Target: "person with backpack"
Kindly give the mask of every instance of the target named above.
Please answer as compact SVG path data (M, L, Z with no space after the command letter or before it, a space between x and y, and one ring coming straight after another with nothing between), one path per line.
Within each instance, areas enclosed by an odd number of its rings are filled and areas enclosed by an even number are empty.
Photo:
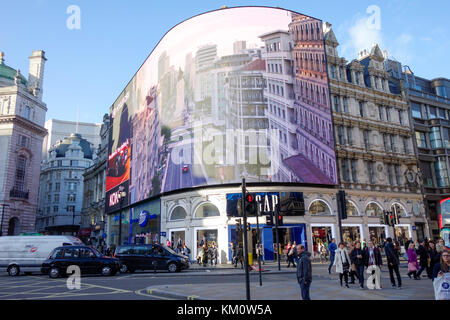
M387 260L388 268L390 276L391 283L393 288L401 289L402 282L401 281L401 277L399 271L399 266L400 262L398 252L394 245L391 237L387 238L387 243L385 247L385 252ZM393 274L395 272L397 277L398 283L397 287L396 285L395 280Z

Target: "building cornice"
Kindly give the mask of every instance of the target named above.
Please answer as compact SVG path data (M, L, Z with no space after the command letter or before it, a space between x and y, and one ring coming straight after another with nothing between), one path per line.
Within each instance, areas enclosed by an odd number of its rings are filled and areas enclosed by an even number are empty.
M1 115L0 118L0 124L3 124L12 123L27 129L36 134L39 136L44 137L47 133L47 129L21 117L16 115Z

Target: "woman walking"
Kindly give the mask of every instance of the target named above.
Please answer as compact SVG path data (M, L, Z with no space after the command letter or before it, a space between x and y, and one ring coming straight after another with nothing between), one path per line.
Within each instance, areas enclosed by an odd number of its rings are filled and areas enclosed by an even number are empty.
M355 275L357 276L356 270L356 266L349 259L350 267L349 272L350 280L351 278L350 284L355 284ZM354 247L353 246L351 242L349 242L347 248L347 252L349 257L350 255L350 254L353 250Z
M342 281L344 277L346 287L349 288L348 283L348 276L350 265L350 257L344 243L342 242L340 243L339 244L338 248L335 252L335 255L334 264L336 268L336 272L339 273L340 285L344 285Z
M413 242L409 242L409 247L407 251L408 263L408 275L410 279L412 274L413 275L415 280L420 280L420 277L417 276L417 272L419 267L418 264L417 259L417 255L415 251L415 246Z

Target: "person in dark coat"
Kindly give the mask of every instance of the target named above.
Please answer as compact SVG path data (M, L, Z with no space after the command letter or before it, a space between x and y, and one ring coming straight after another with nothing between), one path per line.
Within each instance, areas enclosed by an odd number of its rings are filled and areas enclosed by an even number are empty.
M432 279L433 271L435 264L439 263L440 259L440 254L437 252L435 242L431 240L430 240L428 244L429 244L428 254L429 256L430 262L428 266L428 274L430 279Z
M232 240L230 243L231 256L232 260L231 260L233 265L235 262L237 250L236 245Z
M352 262L355 266L360 285L361 288L364 288L364 265L365 259L364 252L361 248L361 244L358 240L355 245L354 249L352 250L350 254L350 258Z
M366 247L364 255L364 264L367 268L368 267L372 265L377 265L380 269L382 265L382 258L381 254L380 249L374 246L372 241L368 241L368 247Z
M241 245L239 245L237 249L235 260L234 267L236 268L239 261L241 265L241 269L243 269L244 256L243 249Z
M393 272L395 271L397 277L398 283L398 284L397 288L400 289L402 284L401 279L401 277L399 271L399 266L400 262L397 249L394 246L392 242L392 238L388 237L390 238L387 238L387 243L385 247L385 251L390 277L391 283L394 288L396 287L395 278L394 280Z
M420 280L420 276L424 269L425 271L426 269L429 278L431 278L431 274L429 274L428 261L429 256L426 248L426 244L425 240L422 240L417 250L417 255L419 256L420 260L419 265L419 269L417 273L417 276Z
M311 255L309 252L305 251L305 246L301 244L297 246L297 252L300 257L297 264L297 279L300 286L302 300L311 300L309 293L310 287L312 280L312 269L310 257Z

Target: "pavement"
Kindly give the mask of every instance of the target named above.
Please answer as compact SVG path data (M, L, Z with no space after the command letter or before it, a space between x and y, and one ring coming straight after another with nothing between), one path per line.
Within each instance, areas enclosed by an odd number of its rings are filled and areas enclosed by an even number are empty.
M332 268L332 273L328 274L328 264L312 263L313 279L310 291L311 299L316 300L434 300L434 293L431 280L423 277L421 281L407 278L407 265L404 261L399 268L402 279L402 289L392 288L386 265L382 269L381 282L382 290L369 290L365 284L365 289L361 289L358 283L350 284L350 288L341 287L339 283L339 276ZM250 271L250 296L252 300L301 300L299 286L296 280L296 268L286 268L286 262L281 263L280 271L276 262L269 262L262 266L262 287L259 281L259 273L255 271ZM196 283L150 286L142 291L153 296L163 297L180 300L246 300L246 289L244 281L225 283ZM231 264L205 267L194 264L188 272L193 276L221 275L221 276L245 274L245 271L239 268L235 269ZM271 274L271 281L264 281L264 276ZM281 275L277 281L272 281L277 274ZM285 274L292 274L292 276L281 276ZM368 275L364 274L366 279Z

